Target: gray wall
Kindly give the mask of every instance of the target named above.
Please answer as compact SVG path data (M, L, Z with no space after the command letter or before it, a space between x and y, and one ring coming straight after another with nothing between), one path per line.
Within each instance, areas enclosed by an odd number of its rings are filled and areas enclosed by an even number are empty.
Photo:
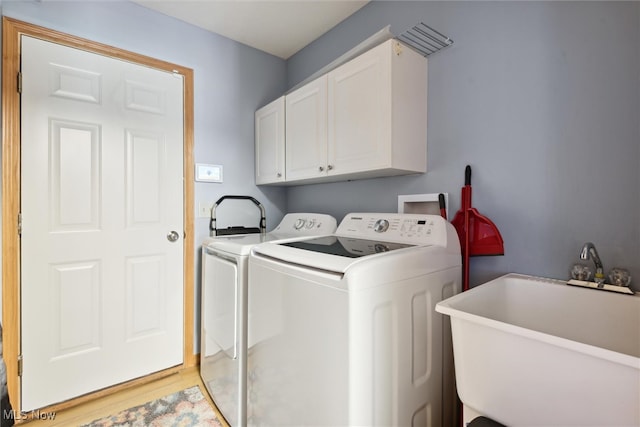
M388 24L396 35L422 20L455 40L453 46L430 57L428 80L428 172L423 175L293 187L287 191L287 211L325 211L340 219L350 211L396 212L398 194L449 192L450 214L458 211L465 164L473 167L473 205L497 224L505 241L505 257L473 257L470 264L472 286L510 271L566 279L570 265L576 262L583 242L594 241L606 269L616 266L629 268L636 279L635 288L640 290L640 14L639 2L426 2L374 1L287 61L289 88Z
M1 4L3 15L181 65L193 69L195 90L194 103L195 162L221 164L224 168L224 180L223 184L195 183L195 206L202 202L212 202L225 194L246 194L254 196L266 206L269 228L278 224L285 206L285 190L280 188L257 188L254 184L254 133L253 114L257 108L278 96L285 90L285 64L283 60L129 2L114 1L5 1ZM208 219L197 219L195 223L196 279L196 331L199 335L200 244L208 234ZM200 347L196 336L196 351Z
M476 284L509 271L564 278L584 242L594 241L607 268L615 265L630 268L640 284L640 115L640 4L636 2L373 2L286 62L282 60L128 2L2 1L2 14L192 68L195 73L195 162L223 164L224 184L196 184L195 204L214 201L224 194L250 194L266 204L269 229L278 223L285 211L314 211L332 214L340 220L349 211L396 212L397 195L448 191L451 214L458 209L465 164L473 165L474 205L498 225L505 240L506 256L473 258L471 263L472 283ZM454 46L429 58L428 173L424 175L283 188L253 186L253 112L386 25L398 33L422 20L453 38ZM208 233L208 220L196 220L195 251ZM196 256L196 294L199 290L199 256Z

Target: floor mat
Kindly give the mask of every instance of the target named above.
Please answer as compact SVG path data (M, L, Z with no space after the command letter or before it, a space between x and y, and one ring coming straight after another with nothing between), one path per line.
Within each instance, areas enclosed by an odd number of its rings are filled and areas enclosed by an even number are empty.
M80 427L198 427L213 426L218 427L222 426L213 409L197 385L178 392L120 412L114 415L102 418L83 425Z

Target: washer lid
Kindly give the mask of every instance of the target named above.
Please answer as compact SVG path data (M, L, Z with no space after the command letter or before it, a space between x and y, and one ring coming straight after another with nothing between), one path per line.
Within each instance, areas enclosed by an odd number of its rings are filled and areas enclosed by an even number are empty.
M217 236L209 241L208 240L207 247L236 255L248 255L252 247L258 244L274 240L278 237L269 233L264 234L260 233L260 234L226 235L228 236Z
M348 237L330 236L325 237L315 238L306 240L280 243L282 245L309 251L351 258L357 258L365 256L410 247L415 245L386 242Z
M251 255L263 256L302 268L306 268L310 271L322 271L343 274L352 266L357 263L391 255L399 250L410 250L417 247L413 245L361 239L342 236L331 235L322 237L291 241L270 242L255 246Z

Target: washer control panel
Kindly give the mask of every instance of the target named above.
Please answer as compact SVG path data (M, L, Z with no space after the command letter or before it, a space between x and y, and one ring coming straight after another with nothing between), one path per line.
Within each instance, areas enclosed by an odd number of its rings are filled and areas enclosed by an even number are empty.
M388 220L384 219L380 219L375 222L374 227L375 228L373 228L375 232L382 233L387 231L389 227L390 224Z
M355 237L366 239L383 240L393 242L400 242L418 244L440 244L444 235L444 243L446 244L447 221L438 215L406 214L398 214L382 213L378 214L366 213L351 213L346 216L340 224L336 232L337 235Z

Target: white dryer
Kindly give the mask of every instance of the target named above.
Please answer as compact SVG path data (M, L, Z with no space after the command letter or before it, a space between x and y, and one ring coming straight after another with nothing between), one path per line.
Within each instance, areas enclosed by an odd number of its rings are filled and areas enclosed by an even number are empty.
M441 217L432 215L352 213L346 216L333 235L287 242L265 243L252 248L249 264L249 309L253 314L248 323L248 395L247 420L249 425L397 426L406 425L436 426L455 425L457 414L452 351L448 319L435 311L436 303L459 292L461 288L461 254L458 236L452 225Z
M246 333L247 318L252 316L251 312L247 312L247 283L248 261L250 250L254 245L265 242L327 234L335 231L337 223L333 216L311 213L296 213L286 215L277 227L269 233L224 235L206 239L202 247L201 342L200 373L206 388L227 422L233 427L246 425L246 350L247 346Z

